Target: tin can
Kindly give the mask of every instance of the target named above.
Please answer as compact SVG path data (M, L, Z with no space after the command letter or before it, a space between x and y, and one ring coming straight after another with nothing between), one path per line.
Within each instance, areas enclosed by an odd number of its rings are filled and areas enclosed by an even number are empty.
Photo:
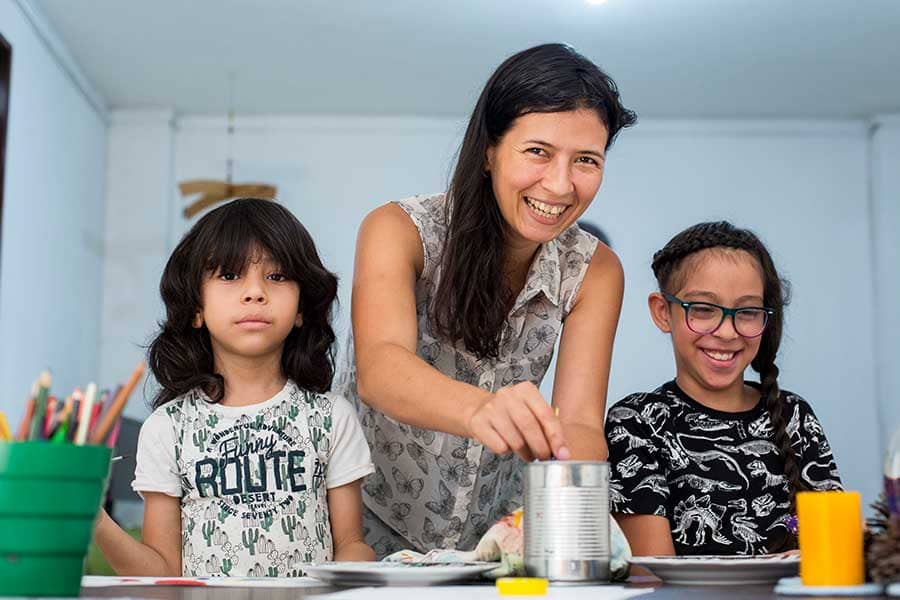
M599 461L537 461L527 464L525 473L524 522L524 564L529 575L562 582L608 581L610 557L609 504L609 463Z

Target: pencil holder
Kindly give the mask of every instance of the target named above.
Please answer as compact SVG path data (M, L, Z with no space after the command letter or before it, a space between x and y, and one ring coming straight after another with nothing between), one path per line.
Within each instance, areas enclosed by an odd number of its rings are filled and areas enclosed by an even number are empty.
M20 442L16 443L0 443L0 596L78 596L84 560L109 472L111 449L101 446L80 446L42 442Z

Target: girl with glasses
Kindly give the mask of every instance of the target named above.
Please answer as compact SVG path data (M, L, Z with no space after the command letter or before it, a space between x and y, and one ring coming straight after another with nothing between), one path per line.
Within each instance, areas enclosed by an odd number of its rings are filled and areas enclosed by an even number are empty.
M629 395L610 409L605 430L612 464L611 509L637 555L750 555L796 549L795 493L812 489L842 489L835 463L820 423L805 400L779 387L777 360L789 287L779 276L767 249L753 233L723 222L697 224L681 232L653 257L652 268L660 289L647 299L655 326L672 337L677 377L652 392ZM743 381L748 366L760 374L760 383Z

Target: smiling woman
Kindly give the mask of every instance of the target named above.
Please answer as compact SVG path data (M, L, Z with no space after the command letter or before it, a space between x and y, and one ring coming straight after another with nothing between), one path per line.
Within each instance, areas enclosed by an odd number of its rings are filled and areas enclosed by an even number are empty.
M566 45L548 44L522 51L506 60L489 79L472 113L448 193L407 199L378 208L365 218L358 236L352 310L353 329L339 390L355 401L375 458L376 472L364 487L367 539L380 556L402 547L424 550L440 547L472 548L489 525L522 502L521 459L598 459L607 456L602 429L611 353L622 298L623 274L616 255L575 223L593 201L602 183L605 155L618 131L634 123L636 116L621 105L615 83L595 65ZM538 391L560 336L560 354L551 405Z

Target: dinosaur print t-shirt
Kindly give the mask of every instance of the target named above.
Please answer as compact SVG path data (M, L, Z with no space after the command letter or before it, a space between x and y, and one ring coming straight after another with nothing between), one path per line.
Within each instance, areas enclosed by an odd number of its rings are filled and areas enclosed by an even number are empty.
M734 413L715 411L690 398L673 380L651 393L632 394L614 405L607 415L606 433L612 470L610 490L611 513L660 515L669 519L676 555L746 555L767 553L767 538L776 539L788 526L789 492L782 459L773 438L773 429L763 400L749 411ZM785 408L786 429L796 453L803 483L811 489L824 490L842 488L830 447L821 426L808 403L794 393L780 391Z
M182 573L186 576L302 576L302 563L332 560L333 552L326 490L358 480L373 471L369 449L352 407L341 395L308 393L289 381L279 393L263 403L237 407L211 403L202 390L193 391L157 409L142 425L137 451L134 489L139 492L159 492L181 499Z

